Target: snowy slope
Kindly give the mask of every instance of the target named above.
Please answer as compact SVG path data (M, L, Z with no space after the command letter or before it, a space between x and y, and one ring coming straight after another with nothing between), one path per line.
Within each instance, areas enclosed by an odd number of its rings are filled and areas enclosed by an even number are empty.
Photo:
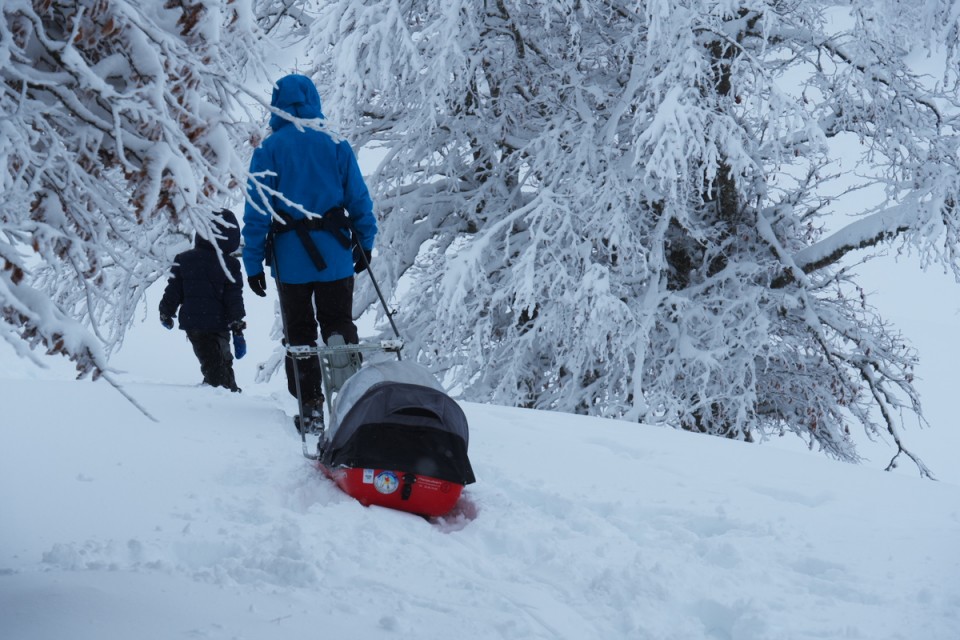
M378 508L365 508L341 493L300 455L299 438L289 424L290 402L277 386L246 383L243 395L192 386L196 373L179 380L142 380L131 370L127 388L157 420L152 422L106 384L69 381L56 372L39 373L6 359L0 384L0 638L7 640L95 640L201 638L510 638L789 639L842 638L956 640L960 632L960 487L833 462L820 457L620 422L465 403L471 426L470 456L478 477L451 518L436 522ZM180 337L151 335L156 365L184 355L169 345Z

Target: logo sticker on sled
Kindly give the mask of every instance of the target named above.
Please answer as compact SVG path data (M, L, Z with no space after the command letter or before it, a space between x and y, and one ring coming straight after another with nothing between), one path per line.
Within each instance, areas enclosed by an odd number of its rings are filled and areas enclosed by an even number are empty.
M386 494L390 494L396 491L399 485L397 475L390 471L384 471L378 474L377 474L374 480L374 486L379 493Z
M362 482L365 484L372 484L374 481L374 469L364 469L363 472Z

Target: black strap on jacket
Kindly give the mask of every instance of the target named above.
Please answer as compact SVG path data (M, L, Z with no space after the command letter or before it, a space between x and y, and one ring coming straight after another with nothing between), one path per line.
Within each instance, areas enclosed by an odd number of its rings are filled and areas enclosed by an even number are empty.
M321 271L327 266L319 250L310 236L310 231L328 231L346 249L350 248L352 244L351 227L350 222L343 207L334 207L324 213L322 217L294 218L288 213L282 210L275 211L283 222L273 221L271 230L274 235L278 235L289 232L295 232L308 255L316 268Z

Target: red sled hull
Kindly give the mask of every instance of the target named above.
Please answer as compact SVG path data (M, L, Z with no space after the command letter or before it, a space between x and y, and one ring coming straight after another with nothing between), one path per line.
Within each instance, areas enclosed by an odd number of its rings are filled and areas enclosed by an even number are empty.
M438 517L448 514L458 502L464 485L423 475L394 470L344 467L331 469L320 463L318 467L346 493L365 506L375 505L412 513L428 517Z

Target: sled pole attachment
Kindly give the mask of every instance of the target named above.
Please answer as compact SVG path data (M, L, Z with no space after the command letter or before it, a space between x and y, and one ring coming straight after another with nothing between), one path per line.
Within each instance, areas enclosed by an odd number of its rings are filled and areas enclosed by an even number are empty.
M300 357L291 354L289 340L286 315L284 310L284 306L280 298L283 285L280 278L279 261L276 252L275 240L271 221L271 227L267 239L273 259L275 285L277 289L285 353L284 358L291 357L298 410L297 430L301 437L303 456L312 460L319 460L319 454L310 452L306 438L306 430L304 424L304 415L299 365L298 361Z
M385 314L390 324L397 339L402 340L401 336L393 318L393 314L390 310L388 306L377 281L373 273L365 253L359 245L359 240L356 240L357 246L361 249L359 253L365 270L368 274L374 287L380 301L384 309ZM402 360L401 354L399 350L396 351L398 360Z
M291 345L286 347L287 357L293 358L295 364L299 359L318 358L322 382L327 405L328 413L333 416L332 398L339 392L343 385L344 379L331 373L333 367L332 360L337 357L362 358L363 354L370 354L388 352L397 353L398 359L404 343L399 339L384 339L376 343L323 345L314 346L306 345ZM323 453L318 447L315 454L311 452L306 439L306 432L298 426L298 430L301 436L303 456L312 460L318 460ZM322 430L319 435L321 443L325 435Z

